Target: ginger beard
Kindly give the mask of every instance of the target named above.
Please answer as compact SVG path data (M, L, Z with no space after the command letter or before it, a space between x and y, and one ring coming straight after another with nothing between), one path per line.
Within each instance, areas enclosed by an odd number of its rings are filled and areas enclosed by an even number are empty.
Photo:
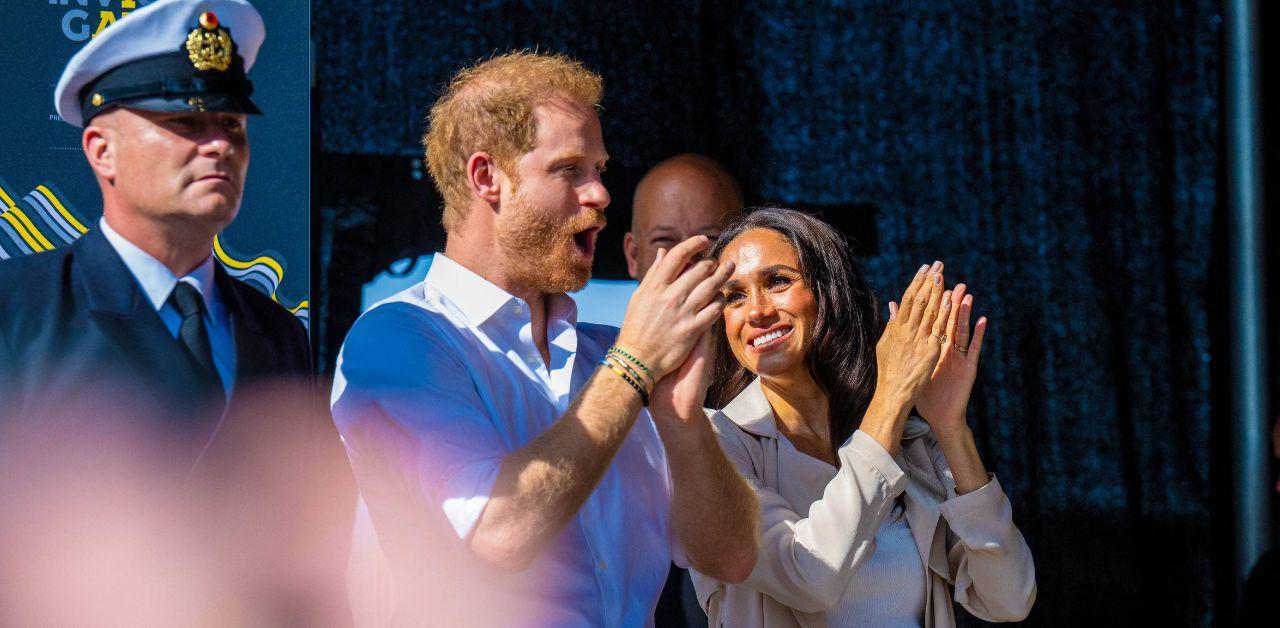
M574 292L583 289L590 278L597 231L582 235L586 231L605 222L603 210L582 211L567 220L557 218L516 195L500 215L496 225L496 237L499 248L503 253L500 264L506 276L543 294Z

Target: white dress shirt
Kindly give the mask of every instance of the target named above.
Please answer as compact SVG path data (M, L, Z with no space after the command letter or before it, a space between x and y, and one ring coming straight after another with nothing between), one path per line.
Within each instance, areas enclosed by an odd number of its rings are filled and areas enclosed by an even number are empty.
M177 310L168 300L179 280L194 286L205 302L204 322L210 343L212 358L226 394L229 398L234 386L236 363L234 336L229 316L215 284L214 260L212 254L200 265L189 273L180 278L161 262L119 234L102 218L99 225L104 235L136 279L142 291L172 336L177 339L183 319Z
M402 620L418 606L421 620L439 625L635 626L649 624L673 554L669 516L671 490L664 449L649 415L643 410L592 494L554 542L521 573L497 573L467 551L467 541L488 501L503 458L529 443L558 420L593 373L617 334L616 328L577 322L575 302L565 294L548 297L547 327L550 358L548 367L533 342L529 305L441 254L437 254L424 281L374 306L353 325L339 357L332 398L333 412L381 543L397 577Z

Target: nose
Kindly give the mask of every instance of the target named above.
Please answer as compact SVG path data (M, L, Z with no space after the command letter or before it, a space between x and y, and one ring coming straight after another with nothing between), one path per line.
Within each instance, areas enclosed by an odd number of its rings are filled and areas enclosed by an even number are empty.
M203 154L213 157L225 157L239 150L241 141L238 132L228 128L223 121L216 116L210 116L201 127L199 146Z
M749 298L748 319L751 323L762 323L776 316L776 309L766 292L762 290L753 290Z
M208 156L224 157L232 151L232 147L231 143L226 137L218 136L207 137L202 144L204 154Z
M598 174L580 189L579 196L580 205L584 207L591 207L598 210L603 210L611 203L611 197Z
M234 145L228 133L217 125L211 125L202 136L200 143L201 152L208 156L226 156L234 150Z

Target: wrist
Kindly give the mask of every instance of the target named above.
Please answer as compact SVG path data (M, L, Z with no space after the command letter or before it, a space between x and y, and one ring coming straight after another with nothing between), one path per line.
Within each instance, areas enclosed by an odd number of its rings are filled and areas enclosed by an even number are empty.
M657 374L655 361L649 357L643 349L619 341L606 351L606 358L614 361L636 375L651 393L661 376Z
M870 403L861 423L859 429L867 434L880 443L883 448L892 455L896 454L899 448L902 432L910 407L909 402L896 398L885 398L891 396L881 395L878 391Z
M662 441L669 458L676 457L682 453L694 454L701 451L709 444L718 446L714 433L710 428L710 423L700 408L696 411L699 416L691 417L681 417L675 412L649 408L654 420L655 427Z
M640 399L642 406L649 406L653 386L648 384L636 369L632 367L619 357L610 352L604 358L599 361L599 365L609 370L636 392Z
M940 424L936 425L930 422L930 429L933 433L940 446L945 447L952 444L958 444L972 440L972 432L962 417L959 421Z
M620 336L606 354L612 354L640 372L651 389L661 379L664 374L659 372L657 361L646 348L638 343L632 343Z
M877 382L876 388L868 407L868 415L874 409L880 412L895 414L901 413L905 417L914 405L915 396L909 391L897 389L893 385Z

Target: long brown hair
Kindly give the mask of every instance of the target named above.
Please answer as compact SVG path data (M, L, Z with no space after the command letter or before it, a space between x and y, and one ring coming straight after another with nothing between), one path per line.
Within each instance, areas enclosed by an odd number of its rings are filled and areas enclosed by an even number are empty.
M811 376L828 396L832 449L837 449L858 427L874 392L876 375L875 343L881 328L876 297L852 258L843 236L815 216L787 208L767 206L753 209L727 227L711 249L711 256L719 259L727 245L749 229L767 229L778 233L788 240L797 253L805 283L814 294L817 310L812 339L806 350L805 362ZM752 381L754 375L736 359L729 347L722 318L716 325L716 358L708 398L714 407L723 408Z

